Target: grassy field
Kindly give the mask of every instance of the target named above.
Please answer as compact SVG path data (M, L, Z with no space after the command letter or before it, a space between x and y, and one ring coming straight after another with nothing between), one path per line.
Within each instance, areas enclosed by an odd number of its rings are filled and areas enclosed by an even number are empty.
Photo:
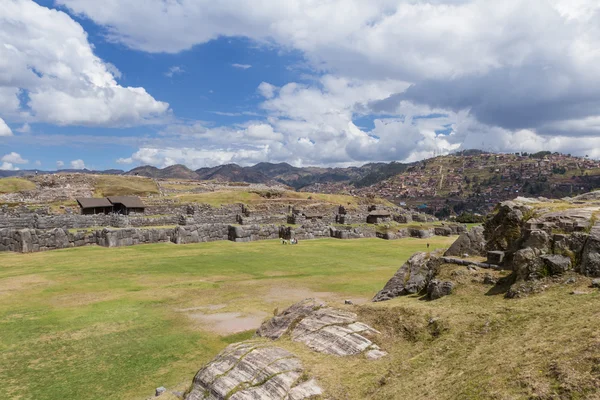
M171 196L183 203L192 202L209 204L215 207L228 204L243 203L249 205L271 201L281 201L286 202L305 201L315 203L328 203L352 207L364 202L364 204L382 204L388 206L394 206L393 204L383 199L367 199L346 195L340 195L286 191L259 191L237 190L224 190L219 191L191 194L176 194Z
M343 306L344 298L360 303L370 299L413 252L425 249L427 241L434 247L447 247L454 238L433 238L426 240L408 239L392 241L369 239L352 241L328 240L303 241L297 246L283 246L277 241L245 243L220 242L179 246L167 244L111 249L92 247L31 254L0 254L0 398L21 399L144 399L151 396L156 386L185 389L198 369L228 344L251 337L252 331L241 330L310 295L358 312L362 319L383 333L375 340L390 356L367 363L363 357L335 358L312 352L286 338L277 343L300 356L309 374L317 379L331 399L600 399L600 291L589 288L590 279L578 276L575 284L565 285L566 276L547 282L548 290L526 299L505 300L501 288L482 284L485 273L501 279L508 272L468 271L465 267L443 266L440 279L450 279L458 286L452 295L430 303L414 295L383 303ZM574 289L588 294L570 295ZM234 315L232 322L222 319Z
M28 180L20 178L2 178L0 181L0 194L7 193L15 193L30 190L34 190L36 187L34 183Z
M95 188L95 194L97 197L129 195L142 196L146 196L152 194L158 194L159 192L158 188L155 182L149 178L124 176L100 175L96 177Z
M198 318L198 312L215 313L242 312L241 323L245 317L261 320L271 314L276 306L281 309L302 298L315 295L339 304L346 298L369 300L413 251L425 248L425 242L413 239L392 242L374 239L353 241L322 240L301 242L299 246L283 246L277 241L245 243L220 242L180 246L165 244L112 249L90 247L31 254L0 254L0 398L23 399L143 399L151 395L155 387L162 385L169 387L190 382L196 371L227 344L251 336L252 332L239 334L213 332L211 325ZM433 246L447 246L452 239L438 238L430 240Z

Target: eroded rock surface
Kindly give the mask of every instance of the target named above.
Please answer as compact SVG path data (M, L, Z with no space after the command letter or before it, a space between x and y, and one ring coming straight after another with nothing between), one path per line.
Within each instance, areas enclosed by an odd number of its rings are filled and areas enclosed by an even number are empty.
M420 252L410 257L409 259L386 284L382 290L373 298L374 302L386 301L399 296L421 293L426 288L429 282L435 274L442 261L441 259L428 253Z
M485 248L486 244L483 227L473 227L470 231L462 233L459 237L444 254L446 256L461 256L464 254L468 254L472 256L485 256L487 253Z
M314 300L308 299L292 306L270 320L264 323L257 332L258 336L267 337L273 339L277 339L284 335L289 333L293 341L304 343L310 348L319 352L339 356L347 356L359 354L376 347L369 338L380 333L367 325L357 321L357 315L351 312L332 308L317 304Z
M447 296L451 294L454 288L454 283L449 281L445 281L431 280L427 288L427 295L430 300L436 300L442 297Z
M262 343L249 341L230 345L213 360L198 372L194 379L192 389L185 399L190 400L251 400L255 399L274 400L296 400L307 399L322 394L321 389L313 379L301 383L303 368L301 361L291 353L281 348L266 345Z

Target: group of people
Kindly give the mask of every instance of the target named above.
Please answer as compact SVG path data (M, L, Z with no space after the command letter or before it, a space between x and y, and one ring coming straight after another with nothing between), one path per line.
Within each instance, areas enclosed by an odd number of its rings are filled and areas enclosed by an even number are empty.
M289 244L293 245L298 244L298 240L294 238L292 238L292 239L288 241L289 240L282 239L282 244L287 245L285 244Z

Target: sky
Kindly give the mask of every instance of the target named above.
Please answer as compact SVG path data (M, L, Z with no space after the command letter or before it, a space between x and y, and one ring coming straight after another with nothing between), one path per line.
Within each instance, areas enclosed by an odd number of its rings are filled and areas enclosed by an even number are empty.
M230 163L249 166L263 161L286 162L298 166L344 166L393 161L410 162L463 149L477 148L496 152L555 151L600 159L600 4L595 0L258 0L0 0L0 169L130 169L142 165L167 166L182 163L193 169Z

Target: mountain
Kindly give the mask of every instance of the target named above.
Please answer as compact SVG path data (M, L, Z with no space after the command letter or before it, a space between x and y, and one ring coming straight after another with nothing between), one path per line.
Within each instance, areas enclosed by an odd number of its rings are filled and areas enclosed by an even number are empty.
M236 164L229 164L210 168L202 168L195 171L201 180L214 180L228 182L239 182L254 183L271 184L276 182L268 176L258 171L254 170L250 167L242 167Z

